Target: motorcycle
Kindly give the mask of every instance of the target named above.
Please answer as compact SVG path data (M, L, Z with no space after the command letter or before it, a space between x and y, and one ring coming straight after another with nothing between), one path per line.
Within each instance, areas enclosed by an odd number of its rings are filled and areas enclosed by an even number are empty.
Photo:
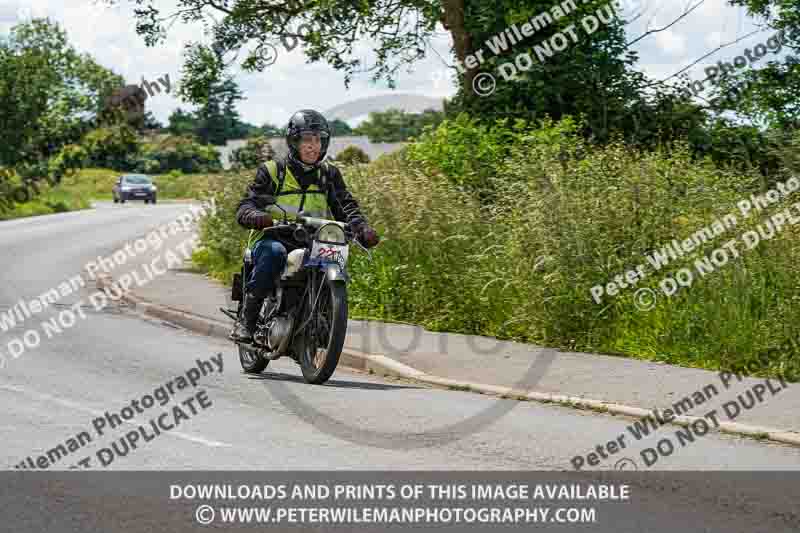
M289 252L285 268L277 282L275 291L265 299L260 312L252 343L237 343L241 365L246 373L257 374L262 372L271 361L287 356L300 365L304 379L308 384L323 384L332 376L338 364L346 335L348 314L347 285L348 280L347 265L350 243L354 242L372 258L370 251L358 242L348 224L322 218L311 217L299 212L294 223L288 221L288 212L279 205L273 204L284 213L282 222L266 229L266 236L287 226L292 229L294 238L305 246ZM250 245L245 248L241 272L234 275L231 298L239 304L236 310L219 308L227 316L236 321L243 320L244 283L249 277L253 267Z

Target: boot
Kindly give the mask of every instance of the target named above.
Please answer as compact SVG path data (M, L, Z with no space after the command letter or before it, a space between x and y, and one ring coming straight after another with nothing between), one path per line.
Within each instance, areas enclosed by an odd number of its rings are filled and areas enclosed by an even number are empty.
M246 292L244 297L243 308L243 318L237 323L235 328L230 337L232 340L243 343L252 343L256 330L259 313L263 304L263 299L259 299L255 297L250 293Z

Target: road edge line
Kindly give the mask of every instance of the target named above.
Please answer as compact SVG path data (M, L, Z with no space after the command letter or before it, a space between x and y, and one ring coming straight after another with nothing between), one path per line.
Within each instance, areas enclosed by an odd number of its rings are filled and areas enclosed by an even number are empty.
M340 364L345 367L386 376L396 377L447 388L493 395L508 399L559 405L576 409L585 409L637 418L652 416L652 410L588 398L539 392L521 391L508 387L461 381L432 375L409 366L382 354L368 354L345 346L340 357ZM222 323L184 311L179 311L161 304L148 301L125 290L120 299L144 315L157 317L179 325L193 332L227 340L230 329ZM721 422L711 431L771 441L800 447L800 433L793 431L732 422ZM664 424L686 427L699 420L706 420L702 417L678 416ZM98 274L96 278L97 289L104 290L114 282L109 274Z

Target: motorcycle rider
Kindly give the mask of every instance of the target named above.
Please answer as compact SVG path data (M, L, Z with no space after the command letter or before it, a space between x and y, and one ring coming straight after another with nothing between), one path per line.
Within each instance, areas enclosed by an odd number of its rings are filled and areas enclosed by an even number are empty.
M321 114L313 110L300 110L291 117L286 129L288 156L260 164L256 176L238 206L236 217L239 225L258 232L251 232L252 271L244 283L243 320L239 321L231 335L232 340L245 343L252 342L259 313L265 299L274 289L286 264L288 252L303 245L293 238L291 229L271 231L268 238L262 230L273 226L272 216L266 209L274 203L304 211L308 215L330 218L350 224L358 241L367 248L376 246L380 239L361 212L358 203L348 191L339 168L324 160L330 143L331 131L327 121ZM328 208L333 216L326 214Z

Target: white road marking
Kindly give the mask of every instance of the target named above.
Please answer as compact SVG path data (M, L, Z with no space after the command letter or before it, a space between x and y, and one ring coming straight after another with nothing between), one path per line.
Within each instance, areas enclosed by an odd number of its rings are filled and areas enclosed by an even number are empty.
M104 416L105 412L99 411L79 404L70 400L59 398L43 393L9 385L0 385L1 389L28 395L42 400L46 400L70 408L97 416ZM163 434L170 435L177 438L215 448L220 447L233 447L232 444L207 439L203 437L177 431L164 431ZM137 427L142 424L123 420L122 423Z

